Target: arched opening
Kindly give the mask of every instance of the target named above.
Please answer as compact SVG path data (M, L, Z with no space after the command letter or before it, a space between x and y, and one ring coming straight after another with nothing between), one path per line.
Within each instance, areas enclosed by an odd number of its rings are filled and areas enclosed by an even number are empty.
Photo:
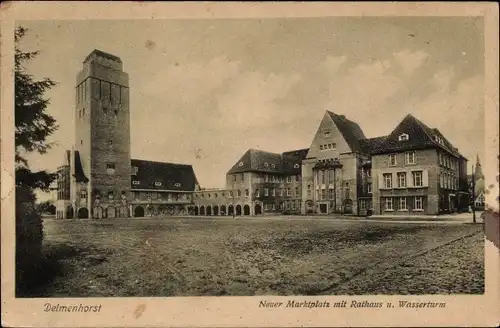
M107 218L115 218L116 216L116 211L115 207L111 206L110 206L106 208L106 212Z
M213 207L213 215L217 216L218 214L219 216L219 209L217 205Z
M234 213L234 209L233 205L229 205L228 208L228 215L233 215Z
M244 208L244 215L250 215L250 207L249 205L245 205Z
M103 218L103 211L102 207L98 206L96 206L95 208L94 206L93 214L94 218L99 219Z
M207 206L206 211L206 215L208 216L212 215L212 210L211 206Z
M121 206L119 209L119 217L122 218L128 218L129 216L129 210L127 206Z
M143 207L141 206L137 206L134 210L134 217L144 217L145 212Z
M255 215L261 215L262 213L262 208L260 204L256 204L255 207Z
M72 206L68 206L68 208L66 210L66 218L71 219L74 217L74 210Z
M226 206L224 205L222 205L220 209L220 215L224 216L227 215Z
M194 215L197 216L199 215L199 209L196 205L194 208Z
M87 218L89 217L89 213L87 208L80 208L78 211L78 218Z
M351 199L345 199L344 204L344 214L351 214L353 213L352 209L353 205L353 203Z
M242 208L241 210L241 205L237 205L236 208L236 215L241 215L242 211L241 212Z
M202 206L200 208L200 215L203 216L205 215L205 208L206 207Z

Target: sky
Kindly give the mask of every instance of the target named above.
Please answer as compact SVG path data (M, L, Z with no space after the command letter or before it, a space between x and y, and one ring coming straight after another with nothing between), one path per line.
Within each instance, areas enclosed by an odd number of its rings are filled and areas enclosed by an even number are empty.
M32 169L54 170L63 162L63 150L71 148L74 142L75 90L76 76L86 56L95 48L119 56L130 79L131 143L132 158L179 163L192 164L201 186L209 188L224 187L226 171L250 148L280 153L284 151L309 147L318 126L326 110L341 114L358 123L367 137L386 135L409 113L442 132L469 161L469 165L475 164L476 154L484 159L484 56L483 19L477 17L326 17L320 18L133 20L31 21L17 22L29 30L21 45L23 50L40 50L40 55L26 67L37 80L47 76L59 84L46 94L50 99L48 112L56 118L60 127L49 140L56 144L46 155L31 154L28 158Z

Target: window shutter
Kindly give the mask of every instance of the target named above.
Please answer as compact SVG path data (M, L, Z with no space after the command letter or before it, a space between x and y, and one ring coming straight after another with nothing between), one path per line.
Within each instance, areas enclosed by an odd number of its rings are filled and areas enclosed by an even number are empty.
M422 181L423 187L427 187L429 186L428 171L427 169L424 169L422 173Z
M379 189L383 189L384 187L383 174L379 173L381 174L378 174L378 187Z

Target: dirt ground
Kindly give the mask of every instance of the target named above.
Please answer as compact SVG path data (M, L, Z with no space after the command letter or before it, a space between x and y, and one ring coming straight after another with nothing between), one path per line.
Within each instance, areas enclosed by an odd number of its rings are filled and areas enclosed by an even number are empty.
M18 296L43 297L172 296L265 295L415 294L484 293L484 235L480 224L451 224L347 221L318 219L265 218L233 220L229 218L174 218L99 220L45 220L45 239L46 269L29 293L19 291Z

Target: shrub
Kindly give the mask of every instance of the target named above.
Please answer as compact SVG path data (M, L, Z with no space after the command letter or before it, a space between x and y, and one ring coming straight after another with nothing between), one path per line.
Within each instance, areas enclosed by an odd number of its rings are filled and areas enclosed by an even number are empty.
M43 232L42 217L37 211L37 207L35 203L36 197L33 191L28 187L18 187L16 189L16 253L15 257L16 263L16 292L28 288L38 272L43 260L42 246Z

